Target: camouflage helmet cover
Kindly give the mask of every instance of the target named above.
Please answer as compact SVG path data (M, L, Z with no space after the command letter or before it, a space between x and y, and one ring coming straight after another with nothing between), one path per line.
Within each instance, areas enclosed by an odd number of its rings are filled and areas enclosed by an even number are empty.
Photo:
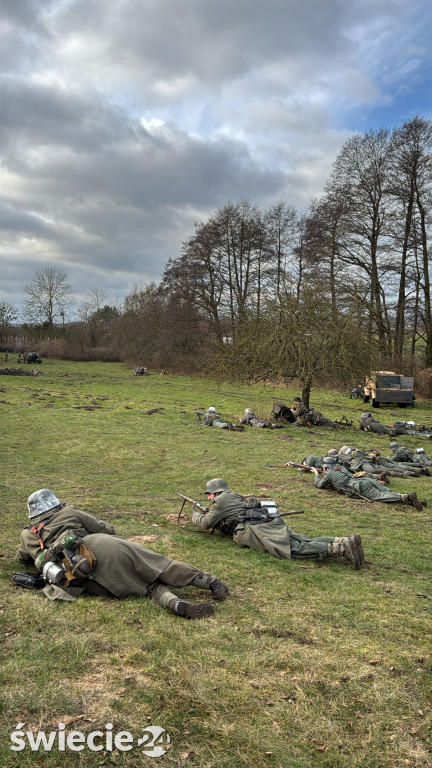
M206 495L224 491L228 491L230 490L227 484L223 479L219 478L215 478L207 482L206 487L205 493Z
M27 504L29 512L29 517L30 519L61 505L61 503L52 491L48 489L40 489L30 495L27 500Z

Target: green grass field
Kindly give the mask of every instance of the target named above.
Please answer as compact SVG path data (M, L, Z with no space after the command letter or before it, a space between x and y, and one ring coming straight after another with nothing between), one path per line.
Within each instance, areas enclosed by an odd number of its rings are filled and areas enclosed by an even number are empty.
M125 765L198 766L202 768L358 768L425 768L432 764L431 687L432 603L431 568L432 477L392 480L391 487L403 492L415 491L430 503L422 513L406 505L369 504L315 489L310 475L269 467L346 444L378 448L388 456L390 438L348 429L286 427L280 430L248 429L243 433L200 427L194 411L214 405L226 418L237 419L248 406L267 418L276 399L289 404L297 391L279 386L238 385L172 375L136 377L124 365L45 361L39 377L0 376L2 467L1 553L2 593L0 610L2 739L1 762L4 767ZM231 594L210 619L193 622L176 616L145 599L131 598L119 601L82 595L76 603L51 603L38 593L12 586L12 571L26 569L14 560L21 530L27 523L26 497L42 486L50 488L63 500L112 523L121 536L140 536L146 546L214 573L228 583ZM289 519L294 529L311 536L361 533L368 566L356 573L346 562L282 561L260 552L239 549L229 539L206 535L175 521L181 503L176 490L202 501L206 481L217 476L225 478L234 491L276 499L280 510L305 509L305 514ZM160 758L145 757L136 745L128 751L53 751L11 750L10 734L20 722L26 730L56 730L59 722L86 734L112 724L114 733L127 730L137 738L149 724L163 727L171 737L171 748ZM314 389L310 403L331 418L358 418L364 406L347 394ZM384 424L405 417L432 424L432 401L417 401L415 411L382 406L376 413ZM398 441L411 447L421 445L432 456L432 440L408 437ZM180 593L205 602L209 594L188 587Z

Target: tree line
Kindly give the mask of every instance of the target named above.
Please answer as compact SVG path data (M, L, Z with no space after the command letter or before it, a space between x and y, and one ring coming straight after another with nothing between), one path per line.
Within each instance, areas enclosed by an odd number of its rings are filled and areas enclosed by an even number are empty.
M300 213L282 201L263 211L249 200L230 201L196 226L176 257L167 262L160 282L132 290L121 307L110 307L101 291L93 291L76 321L63 323L69 287L66 274L48 274L48 269L39 271L25 288L27 316L31 323L62 333L76 350L105 347L125 359L157 366L199 370L210 363L223 375L239 375L245 378L300 377L306 391L312 381L327 376L342 380L348 371L351 378L369 367L432 367L431 261L429 254L432 202L432 121L416 117L393 129L381 129L351 136L339 152L321 197L312 201L307 213Z

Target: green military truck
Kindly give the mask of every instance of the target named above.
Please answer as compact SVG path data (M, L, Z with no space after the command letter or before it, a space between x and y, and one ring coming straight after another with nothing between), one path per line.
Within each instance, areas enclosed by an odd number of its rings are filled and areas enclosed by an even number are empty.
M380 404L391 404L400 407L414 407L415 395L413 389L414 377L406 377L393 372L383 371L375 371L366 380L364 391L364 402L371 402L373 407L379 407Z

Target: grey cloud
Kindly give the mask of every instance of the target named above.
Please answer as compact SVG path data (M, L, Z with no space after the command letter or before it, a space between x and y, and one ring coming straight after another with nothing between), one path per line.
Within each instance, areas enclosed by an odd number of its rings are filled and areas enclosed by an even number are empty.
M95 33L106 37L111 43L96 49L100 66L108 65L112 70L140 66L147 77L162 79L190 75L195 79L214 84L229 78L242 76L252 68L270 60L285 60L299 52L310 51L317 55L334 56L341 46L349 46L343 34L343 27L348 17L353 24L365 15L361 3L353 1L348 6L345 0L306 0L300 6L297 0L236 0L219 0L213 3L191 0L182 3L180 12L178 0L156 0L144 3L139 0L122 0L110 5L108 14L106 0L94 0L90 6L86 0L77 0L63 21L63 30L72 35L76 33L91 39ZM90 45L82 54L84 60L93 61L92 49ZM112 58L110 44L117 54Z
M405 77L401 84L411 87L428 50L419 31L423 0L417 10L400 0L378 3L362 0L266 0L84 0L2 0L3 45L1 90L4 193L1 301L19 302L21 288L38 266L59 266L71 272L71 281L80 296L93 287L107 287L120 299L136 284L159 278L167 259L178 255L182 242L193 230L194 220L203 219L229 200L248 198L262 208L282 200L303 210L322 189L335 156L348 134L353 111L381 100L381 83ZM398 62L401 29L404 55ZM386 51L392 56L381 66Z

